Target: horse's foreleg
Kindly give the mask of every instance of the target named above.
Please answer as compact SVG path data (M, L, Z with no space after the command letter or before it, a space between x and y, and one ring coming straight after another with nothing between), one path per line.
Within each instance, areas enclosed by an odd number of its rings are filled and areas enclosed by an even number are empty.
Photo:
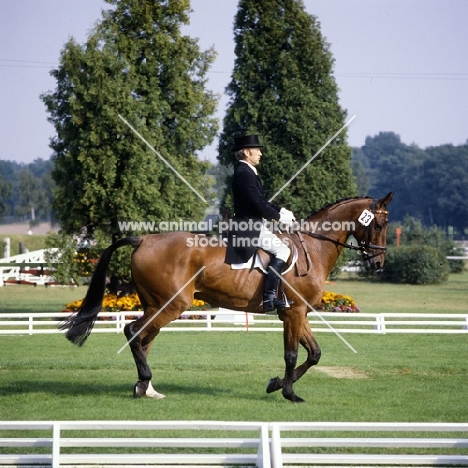
M151 347L152 342L155 337L159 333L159 329L152 328L149 330L140 328L144 326L137 320L125 326L124 331L128 341L137 368L138 380L134 387L134 398L138 398L144 396L160 399L165 398L165 396L155 391L151 383L152 373L147 362L147 357Z
M284 378L282 384L282 393L285 398L293 402L301 402L305 401L294 393L293 386L295 374L295 370L298 354L298 346L302 331L302 324L301 313L297 310L292 313L289 313L284 319L284 332L283 336L284 340L284 350L285 372Z
M307 352L307 357L306 361L299 366L294 370L293 382L295 382L301 378L307 371L311 367L319 362L321 355L321 350L318 344L313 335L310 325L306 316L304 320L302 330L302 334L300 340L300 344L304 347Z
M300 402L304 401L292 392L292 385L304 375L310 367L317 364L321 356L321 350L311 331L307 316L305 316L302 325L302 332L299 341L307 352L307 360L295 369L294 368L297 361L298 349L297 343L294 347L293 341L286 339L286 322L285 325L285 353L286 371L284 380L277 377L270 379L265 392L270 393L283 388L283 396L296 402ZM286 395L284 388L287 381L288 371L292 374L290 380L289 389L286 389ZM289 394L293 398L288 398ZM291 372L291 365L293 369Z
M285 363L285 376L283 380L283 386L282 391L283 397L293 402L300 403L305 401L294 393L293 386L294 381L295 368L297 361L298 351L298 347L297 343L290 342L286 348L284 357Z

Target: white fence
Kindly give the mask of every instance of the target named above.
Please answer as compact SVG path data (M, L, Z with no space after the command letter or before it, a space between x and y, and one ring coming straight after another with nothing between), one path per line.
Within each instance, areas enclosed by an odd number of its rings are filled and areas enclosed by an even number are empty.
M52 249L44 249L0 259L0 287L9 282L16 283L42 285L46 285L54 282L55 280L52 276L48 275L45 270L47 266L45 255L46 252L55 253L59 251L56 247Z
M373 314L369 313L350 313L320 312L319 316L312 312L309 315L309 321L313 330L319 332L360 333L426 333L453 334L468 333L468 314L448 314L386 313ZM185 312L180 319L175 321L162 330L166 331L282 331L282 322L275 316L238 312L226 309L206 311ZM57 325L71 314L64 312L55 313L0 313L0 335L37 334L58 333ZM143 313L139 311L131 312L100 312L92 333L119 333L123 331L124 325ZM198 316L193 321L188 318Z
M95 466L131 467L140 466L240 466L253 465L260 468L280 468L290 466L330 465L343 467L372 465L401 466L417 465L432 466L468 466L467 446L468 423L395 423L309 422L298 423L276 422L169 421L30 421L16 422L0 421L0 465L19 466L43 465L55 468L78 465L82 467ZM17 437L21 431L27 431L27 437ZM104 437L95 437L96 432L101 432ZM134 435L142 430L144 437ZM225 437L233 432L237 437ZM78 453L73 453L72 448L79 448ZM286 432L294 437L283 437ZM87 437L76 436L81 432ZM460 432L465 438L457 437ZM14 435L6 438L9 432ZM356 432L360 437L353 437Z
M315 422L289 423L270 423L271 435L271 459L273 468L303 464L307 465L362 466L370 465L403 466L417 465L432 466L468 466L468 457L466 449L468 445L468 423L389 423ZM455 433L462 432L465 438L446 438L441 436L428 438L426 433ZM366 437L342 437L343 433L364 433ZM412 433L418 437L407 437L398 437L399 433ZM285 438L281 435L287 432L293 432L295 437ZM285 448L306 449L301 451L286 451ZM378 433L380 437L369 437L368 433ZM326 437L316 437L319 433L326 433ZM332 437L332 433L338 433L340 437ZM391 437L382 437L386 432ZM315 437L304 437L306 433ZM455 449L448 453L447 448Z

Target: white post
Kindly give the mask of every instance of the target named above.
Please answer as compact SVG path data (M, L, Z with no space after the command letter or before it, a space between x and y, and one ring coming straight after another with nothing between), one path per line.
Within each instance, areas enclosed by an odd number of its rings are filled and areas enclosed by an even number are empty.
M28 320L29 324L29 335L33 335L33 317L31 316L30 315Z
M376 323L374 326L374 330L375 330L379 333L385 333L386 329L385 321L385 317L381 314L380 314L376 316Z
M58 423L54 423L53 426L53 434L52 457L52 468L60 468L60 424Z
M117 313L116 318L116 332L118 333L123 331L124 325L124 315L122 314L126 313L121 311Z
M272 468L283 468L282 457L281 439L280 432L278 424L271 424L271 446L270 450L271 456L271 464Z
M3 258L9 258L10 256L10 239L11 238L8 237L4 238L4 249Z
M270 452L269 439L269 428L267 423L263 423L260 428L260 435L257 456L256 466L259 468L271 468Z

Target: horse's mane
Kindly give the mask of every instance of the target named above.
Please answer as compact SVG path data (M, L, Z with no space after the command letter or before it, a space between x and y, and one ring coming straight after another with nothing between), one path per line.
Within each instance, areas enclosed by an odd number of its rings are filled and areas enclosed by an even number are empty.
M332 202L328 204L309 214L306 219L307 219L313 216L334 206L344 202L349 201L364 199L372 199L372 197L367 196L365 197L349 197L340 199L334 202Z

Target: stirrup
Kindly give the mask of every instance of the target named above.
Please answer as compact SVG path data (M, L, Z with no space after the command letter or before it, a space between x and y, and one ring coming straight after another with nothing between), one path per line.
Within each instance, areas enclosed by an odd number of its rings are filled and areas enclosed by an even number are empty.
M284 300L282 300L276 297L273 297L263 301L263 310L266 314L271 313L269 314L274 315L277 313L277 309L281 309L289 307L293 304L293 301L286 300L286 298L283 294Z

